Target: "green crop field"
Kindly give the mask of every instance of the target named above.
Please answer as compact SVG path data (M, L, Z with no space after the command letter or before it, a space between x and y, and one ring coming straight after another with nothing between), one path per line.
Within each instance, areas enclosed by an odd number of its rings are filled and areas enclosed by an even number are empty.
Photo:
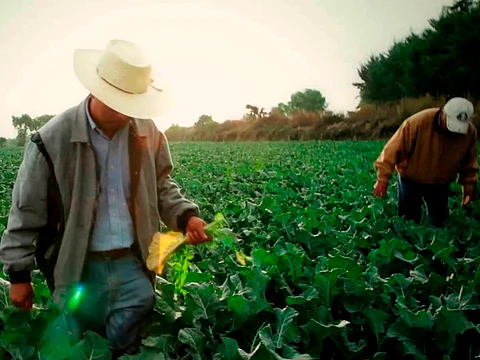
M156 310L145 330L142 354L124 359L257 359L261 360L276 359L476 359L480 353L480 316L478 294L480 287L480 206L476 201L466 214L460 207L460 188L452 185L451 216L446 229L434 230L426 224L416 226L396 217L396 184L392 182L387 200L375 199L371 193L375 177L372 164L382 147L382 142L291 142L287 143L176 143L171 145L175 168L174 178L187 196L198 203L207 222L213 221L215 214L222 213L239 241L233 244L219 236L214 245L186 248L173 258L164 279L158 278ZM105 340L95 333L88 333L80 343L69 344L68 335L51 325L61 323L53 310L48 290L43 283L41 274L35 274L35 309L25 313L12 307L8 300L8 283L3 281L0 290L0 313L3 327L0 337L0 359L109 359ZM22 155L20 150L3 149L0 154L0 223L6 224L12 186ZM181 269L188 251L194 252L187 272Z

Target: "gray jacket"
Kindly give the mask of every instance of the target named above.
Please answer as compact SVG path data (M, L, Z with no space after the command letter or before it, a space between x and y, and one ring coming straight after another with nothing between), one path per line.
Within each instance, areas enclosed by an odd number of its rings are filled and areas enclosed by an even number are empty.
M95 155L89 140L84 102L54 117L39 130L39 137L50 157L56 181L52 182L48 165L37 144L31 141L27 144L12 194L12 203L7 226L0 244L0 261L4 264L3 271L8 274L12 283L30 281L30 273L35 267L37 240L53 213L61 214L62 224L54 224L60 231L58 253L52 276L56 288L64 288L81 280L82 273L95 216L96 205L99 192L99 181L96 175L97 165ZM190 216L199 214L197 205L185 199L181 194L179 188L171 179L170 175L173 169L167 138L156 127L153 121L134 119L130 124L129 140L131 187L131 202L129 206L134 223L136 243L145 262L152 235L161 228L161 221L172 230L183 231ZM61 206L56 206L51 200L51 193L57 188ZM50 248L46 253L47 258L51 252ZM42 239L44 247L46 241L53 241Z

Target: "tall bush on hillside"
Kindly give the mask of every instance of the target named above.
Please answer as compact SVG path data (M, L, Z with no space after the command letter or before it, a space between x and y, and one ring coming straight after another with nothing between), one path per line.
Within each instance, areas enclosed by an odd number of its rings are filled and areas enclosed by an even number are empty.
M299 91L292 94L288 103L279 103L275 110L280 112L286 115L291 115L297 112L307 112L316 113L324 111L327 107L326 99L319 90L313 89L306 89L303 91Z
M213 120L212 116L208 115L201 115L198 120L194 125L193 140L212 140L216 128L219 124Z
M371 56L357 71L362 81L354 84L360 91L361 103L380 103L398 100L404 98L417 98L429 94L435 97L442 97L463 96L471 98L476 103L480 94L480 70L477 66L480 62L480 30L480 0L457 0L452 6L444 8L438 19L429 19L430 27L420 34L411 34L404 39L395 43L386 53Z

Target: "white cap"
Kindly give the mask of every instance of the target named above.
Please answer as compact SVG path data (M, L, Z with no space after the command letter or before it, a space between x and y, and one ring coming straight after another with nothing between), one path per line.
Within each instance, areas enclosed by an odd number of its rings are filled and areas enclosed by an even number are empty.
M474 112L474 108L471 102L464 98L457 97L451 99L444 105L443 109L446 119L446 126L448 130L455 133L464 134L468 133L469 123Z

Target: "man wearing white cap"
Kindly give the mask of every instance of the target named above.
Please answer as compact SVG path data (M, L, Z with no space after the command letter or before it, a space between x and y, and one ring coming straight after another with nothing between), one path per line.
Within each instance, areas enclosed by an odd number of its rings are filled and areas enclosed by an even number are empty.
M442 108L431 108L423 110L406 119L386 145L374 164L377 174L377 179L374 189L374 195L384 197L387 192L387 187L395 169L399 172L398 199L398 215L418 223L421 219L422 207L423 200L426 204L429 216L436 227L443 227L448 214L448 197L450 184L456 180L462 185L463 193L462 205L466 206L472 201L476 188L478 178L477 141L477 130L470 120L474 112L474 108L471 102L463 98L451 98Z
M45 276L58 306L67 313L73 330L105 330L114 357L139 352L139 334L141 325L154 306L154 274L148 271L145 264L151 237L160 229L161 221L171 229L187 233L192 244L211 240L203 230L206 223L200 218L197 205L184 198L170 176L173 168L167 139L156 127L151 118L160 115L171 106L169 92L162 87L162 80L156 82L151 79L151 66L137 45L124 40L114 40L109 42L104 50L77 50L74 55L74 70L79 80L91 94L79 104L69 109L52 119L35 134L27 145L14 187L8 223L0 244L0 259L11 283L10 298L15 305L26 310L32 308L33 294L30 274L36 264Z

